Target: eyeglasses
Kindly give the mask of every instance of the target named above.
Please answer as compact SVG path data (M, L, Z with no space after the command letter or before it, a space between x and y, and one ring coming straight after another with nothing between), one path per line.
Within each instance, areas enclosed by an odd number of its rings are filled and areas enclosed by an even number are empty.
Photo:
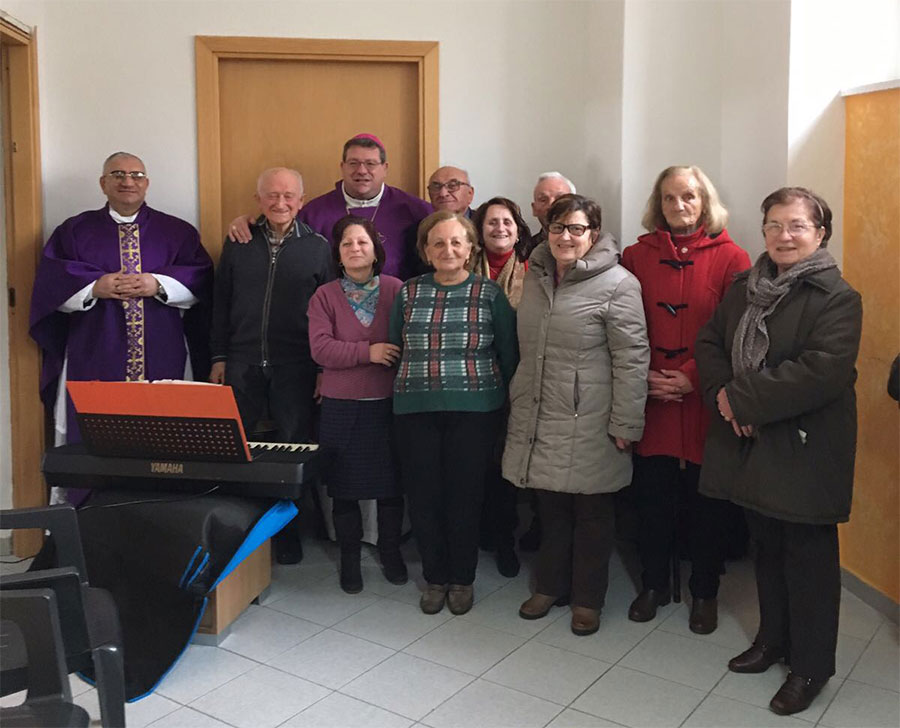
M142 171L135 171L113 170L105 174L105 176L113 177L116 181L123 181L126 177L130 177L133 181L138 182L147 179L147 174Z
M460 186L472 186L468 183L456 179L452 179L445 183L435 182L428 183L427 190L432 194L439 194L443 188L446 187L447 191L453 193L459 190Z
M355 170L364 167L369 171L372 171L383 164L382 162L373 160L357 160L351 159L344 162L350 169Z
M548 232L555 234L561 234L567 229L572 237L581 237L587 230L591 229L590 226L582 224L564 224L556 222L548 224Z
M819 229L814 224L798 221L793 222L786 226L777 222L770 222L763 225L762 228L764 235L776 237L781 235L786 229L791 237L800 236L813 229Z

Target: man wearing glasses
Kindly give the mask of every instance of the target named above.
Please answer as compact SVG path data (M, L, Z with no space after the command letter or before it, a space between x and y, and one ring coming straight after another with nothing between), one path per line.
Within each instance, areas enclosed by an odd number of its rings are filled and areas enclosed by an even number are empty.
M470 182L468 173L463 169L451 166L444 166L437 169L430 177L427 188L432 205L435 210L448 210L457 214L464 214L467 218L471 218L472 214L471 204L474 196L474 189Z
M363 133L355 135L344 144L340 167L342 179L335 184L335 189L308 202L299 213L298 219L329 240L335 222L348 214L369 219L380 233L387 257L382 272L406 280L419 271L420 265L415 248L415 235L418 223L433 211L430 204L397 188L385 184L388 170L385 147L377 136ZM228 233L231 239L243 243L251 239L247 217L239 217L231 222Z
M208 304L211 296L212 264L193 225L149 207L143 202L150 183L143 162L133 154L118 151L105 160L99 184L109 203L99 210L86 211L61 223L47 242L36 275L30 311L30 333L43 351L41 394L43 402L54 410L56 444L80 440L72 406L64 387L66 380L130 381L190 378L192 369L185 343L185 312L200 303ZM198 342L205 342L205 327L198 321ZM198 371L196 376L205 378L206 371Z

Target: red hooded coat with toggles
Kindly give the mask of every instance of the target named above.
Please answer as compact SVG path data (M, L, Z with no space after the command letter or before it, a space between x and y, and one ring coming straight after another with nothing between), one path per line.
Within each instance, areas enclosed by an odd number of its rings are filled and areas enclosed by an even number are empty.
M749 255L733 241L725 230L711 237L702 228L690 235L674 236L661 229L639 237L637 242L624 250L622 264L640 280L651 351L650 370L676 369L688 376L694 388L680 403L647 398L646 421L643 437L635 446L635 453L644 456L665 455L700 464L710 414L701 401L694 351L695 340L700 329L710 318L730 285L735 274L750 267Z

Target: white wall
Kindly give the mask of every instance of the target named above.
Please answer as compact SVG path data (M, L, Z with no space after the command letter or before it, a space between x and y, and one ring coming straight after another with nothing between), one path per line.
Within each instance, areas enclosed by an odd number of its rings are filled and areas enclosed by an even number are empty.
M627 0L624 11L624 35L622 131L622 227L624 244L631 244L643 231L640 221L655 178L665 168L671 165L699 165L716 184L720 185L720 152L721 144L720 109L722 93L720 74L722 8L720 2L699 2L691 0Z
M720 173L715 182L730 213L729 233L754 259L765 249L760 230L761 221L760 204L766 195L785 184L787 173L788 74L790 31L790 0L737 0L724 3L721 28L722 52L718 65L721 70L721 146Z
M842 89L900 78L900 0L857 0L851 3L840 0L793 0L791 14L790 69L790 101L788 119L788 166L787 183L812 188L826 199L834 214L834 236L828 247L840 263L842 250L844 142L844 103L840 95ZM898 160L885 160L896 165Z
M617 123L603 129L601 116L617 105L621 90L621 2L457 2L451 6L438 2L207 2L197 0L143 2L46 0L40 47L42 135L47 233L66 217L102 202L96 181L102 159L113 149L130 149L144 157L151 173L150 203L195 223L198 219L193 35L200 34L419 40L440 41L441 161L467 167L475 181L477 200L504 193L527 207L536 175L547 169L563 169L588 193L615 202L619 165L607 169L605 160L617 160L621 146ZM584 110L577 107L578 99L592 99Z
M754 258L763 248L759 233L759 203L768 192L784 184L787 165L787 131L790 0L629 0L625 5L622 200L624 242L631 243L643 231L639 224L654 180L662 169L673 164L697 164L713 181L731 215L727 230Z

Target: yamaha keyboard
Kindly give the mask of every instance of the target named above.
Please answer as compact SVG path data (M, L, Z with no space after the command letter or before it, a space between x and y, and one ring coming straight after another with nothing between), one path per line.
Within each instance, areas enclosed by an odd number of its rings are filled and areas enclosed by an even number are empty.
M252 497L297 499L303 496L303 485L319 476L318 446L309 444L265 443L247 442L253 461L240 462L100 456L90 454L83 444L66 445L49 449L43 457L42 470L49 485L59 487L98 489L160 490L187 493L202 493L214 489L216 493Z

